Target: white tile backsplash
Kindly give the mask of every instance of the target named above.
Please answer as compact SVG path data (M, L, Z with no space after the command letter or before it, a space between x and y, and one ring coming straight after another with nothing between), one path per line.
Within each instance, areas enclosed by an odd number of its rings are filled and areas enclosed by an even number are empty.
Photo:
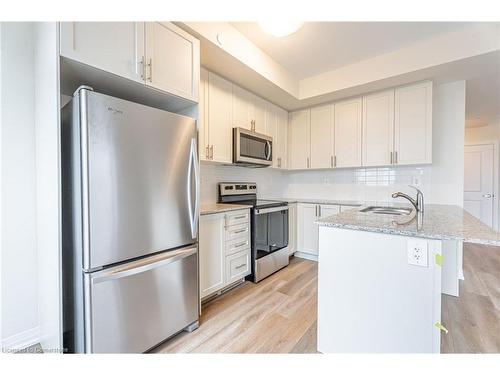
M268 168L257 168L257 169L201 163L201 199L203 203L212 203L217 201L217 182L257 182L259 196L271 198L285 197L296 198L353 200L386 202L395 201L390 195L397 190L414 195L414 191L407 186L413 184L414 178L419 180L419 187L424 193L427 202L432 202L431 182L432 166L367 168L326 170L284 171Z

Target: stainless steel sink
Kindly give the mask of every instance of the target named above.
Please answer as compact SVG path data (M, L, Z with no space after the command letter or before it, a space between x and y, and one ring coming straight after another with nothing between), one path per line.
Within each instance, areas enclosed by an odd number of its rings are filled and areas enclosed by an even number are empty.
M359 212L368 213L384 214L389 215L407 215L411 214L413 210L410 208L395 207L381 206L369 206L365 208L360 210Z

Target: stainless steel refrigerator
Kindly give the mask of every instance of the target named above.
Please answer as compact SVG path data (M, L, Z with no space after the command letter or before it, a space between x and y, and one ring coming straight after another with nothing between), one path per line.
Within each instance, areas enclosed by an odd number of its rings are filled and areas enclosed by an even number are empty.
M104 353L134 353L146 351L183 329L191 330L197 327L199 314L198 267L199 167L197 155L197 129L193 119L98 93L87 87L81 87L62 111L61 151L62 197L64 344L69 352Z

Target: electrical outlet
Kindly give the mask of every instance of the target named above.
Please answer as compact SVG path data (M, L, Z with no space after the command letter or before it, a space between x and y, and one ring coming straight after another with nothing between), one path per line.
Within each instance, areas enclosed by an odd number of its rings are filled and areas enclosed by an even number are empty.
M428 267L428 255L427 240L415 240L411 239L413 240L408 240L407 245L407 252L408 264L413 265L424 267Z
M412 181L412 185L416 187L419 187L421 183L420 177L418 176L413 176Z

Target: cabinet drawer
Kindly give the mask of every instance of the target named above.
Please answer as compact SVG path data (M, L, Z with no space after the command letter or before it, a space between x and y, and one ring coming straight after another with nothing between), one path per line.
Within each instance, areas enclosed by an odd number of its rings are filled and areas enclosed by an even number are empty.
M250 227L249 223L243 223L243 224L228 226L230 227L226 227L226 241L230 241L247 237L249 237L250 233Z
M237 224L248 223L250 214L249 215L249 210L243 210L241 211L237 211L229 213L226 214L226 218L225 225L228 226L236 225Z
M226 244L225 249L225 253L226 255L230 255L250 248L250 236L245 236L231 241L227 241Z
M226 257L226 276L228 284L238 280L250 274L250 249L245 250Z

